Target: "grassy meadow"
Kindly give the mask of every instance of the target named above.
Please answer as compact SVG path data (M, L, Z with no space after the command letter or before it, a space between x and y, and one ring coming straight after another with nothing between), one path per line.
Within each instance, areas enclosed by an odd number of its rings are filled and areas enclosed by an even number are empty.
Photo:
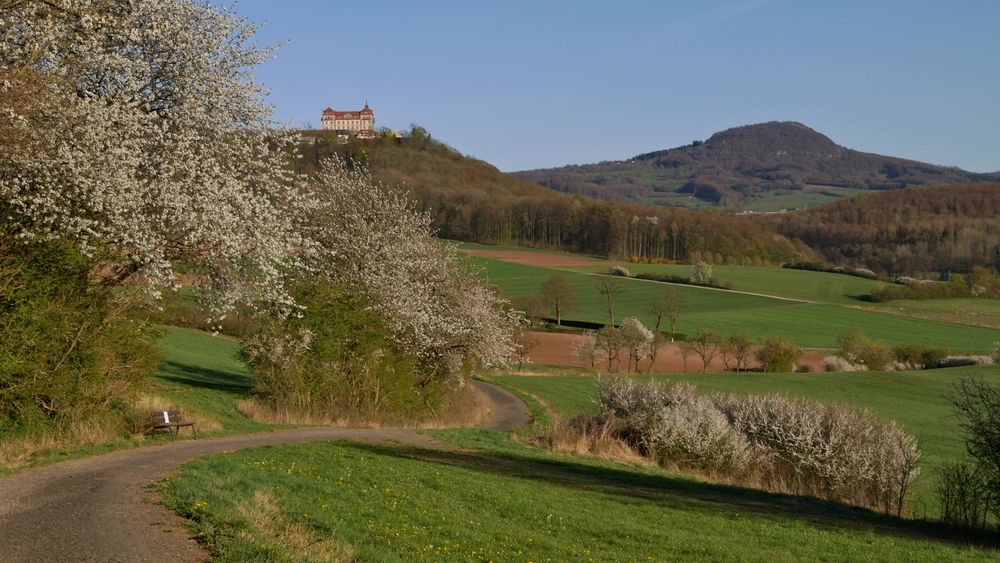
M509 440L507 433L475 430L435 431L436 437L461 448L439 451L384 444L378 445L344 442L258 448L201 459L186 465L161 487L167 504L192 520L192 528L220 560L505 561L652 561L665 560L832 561L907 560L922 561L998 559L1000 555L944 540L932 523L895 519L820 501L714 485L659 470L551 453Z
M218 433L238 433L260 430L269 426L251 420L236 410L236 403L247 396L250 390L250 377L246 367L237 357L240 345L236 340L191 329L171 327L163 327L164 334L157 345L163 355L163 362L149 387L150 393L159 396L176 405L185 416L203 419Z
M959 459L965 454L960 430L945 396L963 375L974 375L1000 385L1000 366L969 367L909 372L870 372L806 374L769 374L763 373L741 374L642 374L635 377L671 382L686 381L706 391L730 392L751 394L776 393L870 410L883 418L895 420L918 439L922 453L921 465L923 474L915 489L916 503L912 508L918 512L928 510L934 516L937 509L933 493L936 468L944 461ZM598 410L596 378L588 376L498 376L493 378L499 383L539 398L561 417Z
M681 315L677 330L684 334L694 334L700 328L714 329L724 335L743 332L753 337L781 336L809 348L836 348L838 335L852 328L859 328L870 336L892 345L914 343L943 347L959 353L985 352L993 349L993 343L1000 338L1000 332L989 328L880 312L845 306L870 291L875 282L845 275L775 268L720 266L715 268L715 275L722 281L733 281L736 292L672 284L689 309ZM594 272L603 270L604 266L581 266L563 269L552 269L470 255L469 260L481 267L490 282L511 298L538 291L543 282L555 272L567 278L578 298L580 308L563 316L568 319L603 323L608 321L605 301L594 284ZM664 284L646 280L618 278L627 290L619 297L616 309L616 320L631 316L639 317L648 327L656 323L647 310L648 304L663 288ZM682 275L690 274L691 267L679 265L628 265L633 274L645 269ZM991 300L983 300L987 307L994 305ZM750 295L739 291L774 295Z

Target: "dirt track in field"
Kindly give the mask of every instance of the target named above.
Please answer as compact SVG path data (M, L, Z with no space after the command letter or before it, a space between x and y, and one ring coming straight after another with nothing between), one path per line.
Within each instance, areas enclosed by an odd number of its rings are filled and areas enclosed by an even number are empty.
M586 367L573 353L573 345L584 338L582 334L576 333L530 332L532 345L527 354L531 364ZM661 348L651 371L676 373L685 372L702 372L703 363L699 357L691 353L685 362L680 346L676 344L667 344ZM799 364L809 365L813 372L823 370L822 355L808 350L800 359ZM721 372L726 370L721 358L715 358L709 365L709 372ZM649 367L649 360L641 360L639 371L647 371ZM624 370L626 359L623 351L619 370ZM607 368L607 360L598 363L597 367L603 370ZM752 365L757 366L755 360Z
M46 561L119 561L123 562L206 561L210 555L191 538L183 526L184 520L162 505L156 504L149 487L165 478L177 467L198 457L265 445L298 443L323 440L391 441L440 450L442 444L408 429L348 429L320 427L268 432L206 440L186 440L163 445L143 447L59 463L0 479L0 559L3 563ZM530 414L526 406L515 396L495 386L480 382L473 382L491 402L492 418L485 427L508 430L530 423Z

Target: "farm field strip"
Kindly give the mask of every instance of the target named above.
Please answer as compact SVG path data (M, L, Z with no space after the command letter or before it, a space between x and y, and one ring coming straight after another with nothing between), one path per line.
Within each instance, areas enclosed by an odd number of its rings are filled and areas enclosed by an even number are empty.
M700 328L709 328L726 335L741 331L756 337L782 336L806 347L828 349L837 347L837 336L851 328L860 328L869 335L892 345L914 343L945 347L960 353L984 352L991 349L1000 336L996 331L987 328L887 314L826 303L804 303L769 297L671 284L688 305L688 311L682 314L678 327L679 333L692 334ZM490 282L500 288L505 296L512 298L538 291L542 283L555 272L566 278L577 295L580 305L579 310L566 315L567 319L603 323L608 319L605 301L594 286L593 271L556 270L470 255L469 260L482 267ZM656 323L647 311L648 303L661 291L662 285L651 281L619 278L628 290L618 298L616 320L635 315L649 327ZM813 275L847 277L834 274L772 269L772 273L794 272L792 276ZM848 278L850 284L857 283Z

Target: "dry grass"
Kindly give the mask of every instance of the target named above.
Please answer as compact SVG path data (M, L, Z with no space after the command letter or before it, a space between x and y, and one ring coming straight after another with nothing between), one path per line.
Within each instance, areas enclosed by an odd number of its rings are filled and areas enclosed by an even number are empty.
M133 429L137 433L145 432L145 425L151 412L156 412L172 410L180 411L185 420L194 421L199 432L206 432L220 430L224 427L216 420L199 412L178 407L168 400L158 396L148 395L141 395L136 399L131 407L134 419L138 421L138 427Z
M542 436L535 439L538 444L558 452L595 457L640 466L656 466L655 461L636 450L624 436L625 427L613 419L607 420L598 415L583 414L566 421L559 420Z
M250 526L238 532L240 539L251 541L258 546L263 547L262 551L285 552L295 560L302 560L326 562L348 562L354 560L354 551L349 547L338 543L329 537L322 536L302 524L290 521L276 499L267 492L256 490L250 499L239 504L238 513Z
M47 451L84 447L91 447L120 441L128 436L120 419L109 419L96 419L86 420L41 432L10 436L0 440L0 466L14 469L30 464L37 454Z
M430 409L424 418L417 420L400 420L396 417L344 412L335 417L303 413L295 409L275 407L254 397L248 397L240 400L235 404L238 411L254 421L269 424L281 424L314 426L359 427L371 428L398 427L426 429L432 429L477 426L488 420L490 403L487 398L471 385L466 385L462 390L452 393L439 409Z
M200 413L179 408L173 403L159 396L141 395L134 400L126 417L109 413L101 417L88 418L66 423L41 431L8 436L0 438L0 467L15 469L28 465L43 452L98 447L128 440L141 442L147 439L146 430L150 413L155 411L180 410L185 418L194 421L199 432L223 429L217 420Z

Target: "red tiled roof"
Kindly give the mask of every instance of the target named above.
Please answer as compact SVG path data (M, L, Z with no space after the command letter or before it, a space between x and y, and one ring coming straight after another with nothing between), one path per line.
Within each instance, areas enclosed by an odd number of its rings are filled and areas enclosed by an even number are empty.
M336 119L342 119L349 115L353 117L361 115L373 115L374 113L372 109L366 104L364 108L360 110L354 110L340 111L327 107L322 113L323 116L332 116Z

